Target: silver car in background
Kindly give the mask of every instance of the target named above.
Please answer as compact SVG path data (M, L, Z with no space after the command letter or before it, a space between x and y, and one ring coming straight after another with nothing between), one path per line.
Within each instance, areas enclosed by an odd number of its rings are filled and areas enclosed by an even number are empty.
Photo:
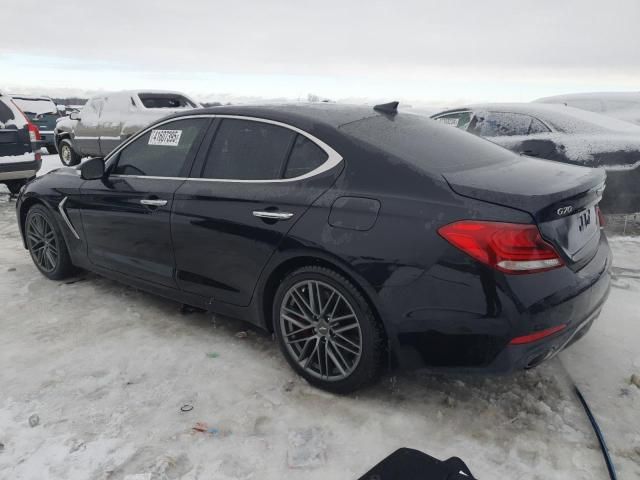
M78 164L83 157L90 156L104 157L124 140L145 126L158 119L171 114L201 107L198 103L183 93L167 91L140 90L142 91L124 91L102 94L91 98L79 112L74 112L58 121L54 131L57 148L63 164L70 166Z

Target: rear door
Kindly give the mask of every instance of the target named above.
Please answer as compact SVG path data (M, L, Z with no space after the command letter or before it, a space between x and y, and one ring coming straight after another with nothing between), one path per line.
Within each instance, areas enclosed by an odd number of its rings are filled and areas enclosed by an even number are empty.
M128 94L121 93L112 95L106 97L100 117L98 132L100 152L101 156L106 156L120 144L122 140L121 136L123 116L126 114L130 105Z
M341 170L341 156L330 147L307 133L286 125L265 120L227 117L217 119L196 163L190 179L180 186L175 195L172 219L172 232L179 286L186 291L207 297L211 300L244 306L249 304L256 284L263 268L288 231L316 199L333 184Z
M101 152L99 142L99 127L100 117L104 104L104 98L97 97L89 100L79 113L80 120L74 125L74 136L73 140L76 152L84 156L100 156Z
M131 142L109 160L107 174L104 179L87 181L82 185L79 199L84 233L90 261L98 266L166 286L176 286L174 275L175 266L171 241L170 217L174 192L184 181L209 123L210 118L177 119L154 127Z

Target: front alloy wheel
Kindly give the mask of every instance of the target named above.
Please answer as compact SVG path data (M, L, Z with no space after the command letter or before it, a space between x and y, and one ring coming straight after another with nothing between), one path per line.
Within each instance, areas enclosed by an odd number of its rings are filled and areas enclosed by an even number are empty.
M45 273L50 273L54 271L58 265L59 259L59 247L55 232L46 218L40 212L35 212L29 218L26 232L29 250L30 251L34 262L39 269Z
M76 269L73 265L63 236L51 213L44 205L36 204L31 207L27 213L24 230L27 246L33 261L40 272L48 278L54 280L60 280L76 274Z
M336 393L348 393L356 390L376 379L379 374L385 348L384 331L366 299L352 282L336 271L321 266L306 266L292 272L284 278L275 295L273 310L274 328L281 350L291 367L312 385Z

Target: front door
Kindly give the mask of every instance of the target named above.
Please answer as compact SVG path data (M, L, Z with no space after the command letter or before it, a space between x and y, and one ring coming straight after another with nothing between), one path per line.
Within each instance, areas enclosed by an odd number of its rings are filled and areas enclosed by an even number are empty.
M249 304L254 288L265 265L288 231L318 197L332 185L340 171L338 154L329 147L286 126L258 120L221 118L211 128L216 131L207 136L194 167L193 177L179 187L174 198L172 229L178 284L183 290L204 296L211 300L244 306ZM336 168L326 168L329 161Z
M193 118L171 121L154 127L130 143L108 160L105 179L86 181L81 188L81 213L89 260L97 266L167 286L175 286L175 265L171 238L170 219L175 191L184 181L210 120L209 118Z
M83 156L100 156L99 133L100 117L104 103L104 98L96 97L88 101L78 114L80 119L75 125L73 129L74 136L73 140L77 153Z

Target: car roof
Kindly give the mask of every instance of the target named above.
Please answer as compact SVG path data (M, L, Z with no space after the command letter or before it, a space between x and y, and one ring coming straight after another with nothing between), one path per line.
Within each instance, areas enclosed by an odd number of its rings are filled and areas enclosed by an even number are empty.
M359 106L346 104L324 103L294 103L288 104L244 105L217 106L182 112L172 116L175 117L198 114L211 114L256 117L290 124L295 126L309 122L320 123L330 127L337 128L345 124L357 121L365 118L382 114L375 111L372 106Z
M560 104L530 103L487 103L483 104L474 104L437 113L432 116L438 116L443 114L469 110L478 110L524 114L534 116L553 128L559 131L567 133L594 133L606 131L611 131L640 134L640 127L624 121L596 113Z
M15 99L32 100L41 100L52 101L51 97L45 96L26 95L24 94L7 94L11 97Z

